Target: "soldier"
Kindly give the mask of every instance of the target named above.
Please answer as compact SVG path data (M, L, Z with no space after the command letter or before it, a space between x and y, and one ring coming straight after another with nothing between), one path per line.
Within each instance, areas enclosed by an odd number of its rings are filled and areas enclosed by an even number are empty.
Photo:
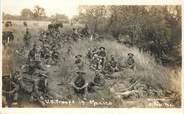
M75 56L76 60L75 61L75 65L76 65L78 70L83 70L84 62L82 60L82 55L80 54Z
M38 45L34 44L32 49L29 51L28 58L28 62L30 62L34 60L36 60L37 47L36 46Z
M96 54L95 53L92 59L90 64L90 68L94 70L96 70L100 67L98 66L99 64L99 60L100 60L98 55Z
M59 58L59 52L55 49L57 48L53 48L53 51L51 55L53 63L54 64L56 64L58 62Z
M99 58L100 57L102 66L103 68L105 63L106 57L106 52L105 47L100 47L98 53Z
M9 75L3 76L3 80L2 78L3 84L1 85L3 85L2 89L3 97L4 95L8 106L9 107L11 107L13 102L17 100L17 93L20 87L18 86L20 85L18 85L14 82L12 80L10 76L11 75Z
M98 53L98 49L99 48L95 47L94 48L92 51L92 57L96 54Z
M102 73L98 72L96 72L96 74L92 82L89 82L88 86L87 90L88 88L88 92L95 92L94 86L95 87L96 86L97 87L101 87L105 85L105 81Z
M112 72L117 72L119 70L117 61L115 59L113 55L111 55L111 60L109 62L111 66L111 69L114 71Z
M89 48L88 47L88 52L86 56L87 56L88 59L92 59L92 54L93 54L91 49Z
M79 37L77 30L74 28L73 29L72 34L71 38L72 37L74 41L77 41Z
M12 22L11 21L7 21L5 24L5 28L3 29L3 33L2 37L3 41L3 45L7 45L5 44L9 43L14 40L14 38L13 31L14 31L12 27Z
M67 52L67 53L69 56L72 55L72 48L73 47L69 46Z
M86 26L82 29L81 34L85 36L85 37L88 36L89 36L88 28L87 24L84 25Z
M44 100L44 92L43 94L40 90L39 92L39 88L36 82L37 81L33 81L33 91L31 93L30 101L36 101L40 103L42 107L46 107L46 104Z
M44 94L47 94L48 92L48 79L47 81L48 76L44 74L39 74L40 78L39 82L38 83L38 90Z
M87 73L80 71L79 71L77 72L76 72L78 76L76 77L72 83L72 87L73 87L75 94L77 94L77 96L82 97L84 97L86 90L87 83L86 82L83 76L83 75Z
M31 34L30 33L28 28L26 28L26 34L24 34L24 41L25 47L29 47L30 45Z
M135 66L135 61L133 57L135 55L131 53L128 53L127 66L129 68L133 70L134 70Z
M27 27L28 25L26 21L23 22L24 27Z

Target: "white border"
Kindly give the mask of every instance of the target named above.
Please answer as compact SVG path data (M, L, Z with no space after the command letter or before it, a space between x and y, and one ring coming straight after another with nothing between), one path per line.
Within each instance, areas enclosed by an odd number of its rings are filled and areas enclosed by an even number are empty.
M128 114L126 113L132 114L136 113L137 114L148 114L146 113L153 114L183 114L183 110L184 102L182 102L182 108L174 108L170 109L168 108L164 109L154 108L111 108L102 108L104 109L96 108L46 108L48 109L40 108L1 108L2 102L2 101L1 97L0 98L0 114L43 114L41 113L46 114L96 114L100 113L100 114L104 113L109 114L118 114L116 113L124 114ZM182 0L74 0L75 3L81 5L182 5L182 2ZM2 76L2 45L0 42L0 51L1 52L0 57L0 76ZM0 14L0 36L1 37L2 30L2 11ZM184 88L183 79L183 74L182 76L182 101L184 101L184 96L183 86ZM0 87L1 87L0 91L0 95L1 96L2 84L2 78L0 78ZM184 10L183 5L182 7L182 20L184 20L183 16L184 14ZM182 45L184 40L183 39L184 35L183 32L183 28L182 30ZM0 38L0 41L1 43L3 38ZM184 24L182 21L182 27L184 26ZM184 54L182 49L182 51L182 57ZM1 6L1 12L2 10L2 4ZM183 73L183 67L182 69L182 75ZM4 0L0 0L2 3L3 1ZM183 66L183 62L182 60L182 64ZM19 2L18 0L16 1Z

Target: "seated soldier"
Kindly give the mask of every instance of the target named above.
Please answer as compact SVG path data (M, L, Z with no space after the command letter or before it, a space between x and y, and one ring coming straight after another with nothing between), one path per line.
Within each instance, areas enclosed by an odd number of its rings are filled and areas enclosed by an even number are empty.
M92 57L96 54L98 53L98 49L99 48L95 47L94 48L92 51Z
M78 76L76 77L72 83L72 86L74 90L74 93L78 95L76 96L80 96L80 97L85 95L86 87L87 84L83 76L85 73L86 72L79 71L77 72L76 72Z
M57 48L53 48L53 50L52 55L51 53L53 63L56 64L58 62L59 58L59 52L55 49Z
M104 70L103 69L104 74L112 74L113 72L113 68L112 70L111 63L109 62L107 63L106 64Z
M39 82L38 83L38 90L44 94L47 94L48 90L48 81L47 80L48 76L44 74L39 74L40 78Z
M75 56L76 60L75 61L75 65L76 65L78 70L83 70L84 63L83 63L82 59L82 55L80 54Z
M92 48L88 48L88 52L86 56L88 59L92 59L92 54L93 56L92 52L93 53L91 49Z
M36 59L36 57L37 49L36 44L34 44L32 49L29 51L28 58L28 62L30 62Z
M40 54L41 58L48 59L49 59L50 55L50 50L48 46L44 45L40 51Z
M115 59L113 55L111 55L111 58L109 62L113 71L113 72L117 72L119 70L117 61Z
M127 66L129 68L133 70L134 70L135 66L135 61L133 57L135 55L131 53L128 53Z
M93 70L97 70L98 68L99 62L99 58L97 54L95 54L92 59L90 64L90 68Z
M69 56L72 55L72 47L70 45L67 50L67 53Z
M106 54L105 47L100 47L98 52L98 56L101 58L103 66L104 66L106 58Z
M92 82L89 82L88 86L87 90L88 88L88 92L95 92L94 86L95 87L101 87L105 85L105 81L103 77L103 74L98 72L98 74L97 72Z
M72 36L71 36L74 41L77 41L79 38L79 36L77 31L74 27L73 29L72 34Z

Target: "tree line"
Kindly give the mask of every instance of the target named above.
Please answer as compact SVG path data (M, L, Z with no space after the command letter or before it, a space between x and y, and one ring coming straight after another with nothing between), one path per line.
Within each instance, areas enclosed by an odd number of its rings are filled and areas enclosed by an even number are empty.
M119 40L123 40L123 42L137 47L143 51L149 52L159 61L172 64L181 64L181 6L112 6L105 6L79 6L79 16L74 18L77 20L88 25L90 29L91 33L106 34L111 34L115 39ZM124 37L121 38L120 36L128 36L128 38Z
M3 12L3 19L6 20L33 20L46 21L50 21L60 19L64 22L68 22L69 20L67 16L63 14L56 14L49 16L46 15L45 8L44 8L40 6L36 5L33 9L26 8L21 10L20 15L14 15L8 14Z

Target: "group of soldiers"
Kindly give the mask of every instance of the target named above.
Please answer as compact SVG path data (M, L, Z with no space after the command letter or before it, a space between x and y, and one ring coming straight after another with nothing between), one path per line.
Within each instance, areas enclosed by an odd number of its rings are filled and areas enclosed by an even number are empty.
M88 49L87 58L89 59L90 65L90 69L94 70L98 70L102 72L105 72L111 74L115 72L116 72L120 71L122 66L117 60L114 55L110 55L109 57L106 51L105 47L100 47L99 49L97 48L92 49ZM128 67L128 68L132 69L136 68L134 67L135 65L135 61L133 57L135 55L131 53L128 53L128 59L126 61L126 65L124 65L124 67Z
M133 57L135 55L131 53L128 53L128 57L125 64L127 64L122 67L122 66L116 59L113 55L110 55L110 58L108 58L108 55L106 51L105 47L96 48L96 47L93 49L88 49L88 54L87 52L86 56L89 61L89 68L96 73L92 81L87 83L84 77L86 74L83 70L84 70L84 63L83 56L80 54L75 56L75 65L78 71L77 70L77 75L75 79L74 81L73 79L73 84L74 92L81 97L82 95L84 99L87 92L92 93L96 91L95 87L96 88L99 88L104 87L106 81L104 80L107 79L111 79L113 78L112 74L119 71L123 70L123 68L127 68L133 70L134 72L135 68L135 61Z
M61 24L49 24L47 30L41 32L39 38L39 42L34 43L30 50L32 36L28 28L28 25L24 23L26 26L26 31L24 35L24 39L25 49L29 50L27 57L27 63L21 67L22 72L23 71L21 75L29 75L32 79L26 79L28 77L20 76L20 72L15 73L11 79L12 87L12 91L6 92L5 90L4 93L8 102L8 106L11 106L11 99L21 93L22 91L30 95L30 100L35 100L39 101L44 106L44 99L48 93L48 76L44 73L45 69L42 63L56 65L61 60L60 57L62 56L60 53L61 48L70 40L76 41L85 36L89 36L87 24L80 32L74 28L72 33L68 37L65 33L61 33L59 29L64 26ZM84 69L85 63L82 55L80 54L76 55L74 64L76 67L77 72L76 73L77 76L72 81L72 87L75 94L83 98L84 98L87 92L92 93L96 91L95 87L96 88L105 86L105 78L110 77L114 72L118 72L122 70L121 66L113 55L109 56L107 52L105 47L96 47L92 48L89 48L87 53L85 57L87 58L88 62L89 69L90 69L96 73L92 81L88 82L88 84L83 75L88 75L83 71ZM135 61L132 53L128 53L128 58L126 63L126 67L134 70L135 66ZM26 89L25 82L29 82L32 86L31 89ZM72 48L70 45L67 51L67 54L70 54ZM35 81L31 76L39 80ZM5 85L7 84L2 84Z
M10 107L14 106L22 107L22 102L26 101L31 102L35 101L39 102L42 106L45 106L44 99L44 98L48 97L48 84L47 80L48 76L46 74L40 73L38 75L37 74L35 79L30 79L30 77L26 76L26 73L23 73L19 71L17 71L10 76L9 75L3 76L3 86L2 90L3 96L3 107L7 106Z

